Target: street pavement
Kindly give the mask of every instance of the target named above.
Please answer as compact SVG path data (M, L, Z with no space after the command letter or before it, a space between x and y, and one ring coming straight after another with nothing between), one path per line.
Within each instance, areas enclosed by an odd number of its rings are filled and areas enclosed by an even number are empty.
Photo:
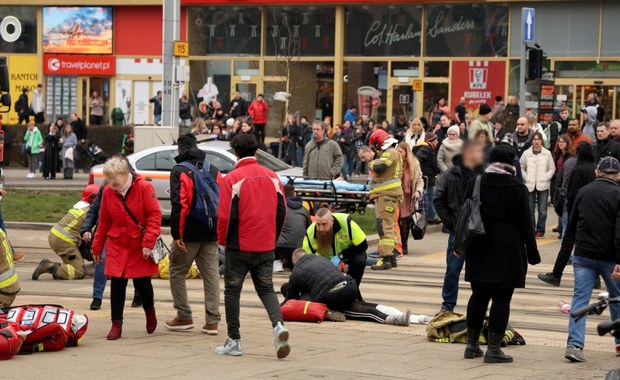
M141 309L126 308L123 338L114 342L104 339L110 327L108 300L104 301L102 311L87 310L91 300L92 283L90 279L78 281L54 281L44 274L38 282L30 280L32 271L41 258L57 259L47 245L46 231L9 229L9 236L16 249L27 254L24 261L17 263L22 289L15 304L40 303L63 304L89 316L90 324L82 345L59 352L19 356L1 364L3 379L27 379L54 374L66 379L130 379L188 378L263 379L440 379L603 379L607 371L620 367L620 360L615 357L612 337L596 337L595 328L598 322L609 318L609 314L589 318L586 351L588 363L570 364L563 357L568 319L559 309L558 300L570 302L572 291L572 269L567 269L561 288L550 287L535 278L536 274L549 271L560 245L555 234L548 233L548 238L538 240L544 263L530 268L526 289L517 290L512 303L511 325L524 336L527 346L506 348L515 359L513 364L484 365L482 359L466 360L462 356L464 345L427 342L424 326L399 327L359 321L286 324L291 332L292 353L287 359L278 361L275 357L270 323L248 277L242 295L241 324L243 357L220 357L212 351L225 340L225 321L221 323L219 337L210 337L199 332L204 320L201 280L188 280L188 287L196 328L189 332L168 332L163 326L164 321L174 315L168 280L153 280L159 325L154 335L147 335L144 328L145 320ZM447 235L438 232L428 234L422 242L412 242L411 254L399 260L399 268L383 272L367 271L361 288L366 300L404 309L410 308L414 314L434 315L440 307ZM457 312L464 312L470 292L468 283L462 282ZM287 273L274 274L276 289L287 279ZM224 317L223 293L220 308ZM549 225L555 222L550 215Z

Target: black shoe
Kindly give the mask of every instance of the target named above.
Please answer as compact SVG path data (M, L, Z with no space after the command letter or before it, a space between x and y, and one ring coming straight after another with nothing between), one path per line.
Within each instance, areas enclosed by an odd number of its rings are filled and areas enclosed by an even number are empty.
M600 277L597 277L597 279L594 285L594 289L601 289L602 287L601 281Z
M131 306L133 308L137 308L142 306L143 304L141 299L139 295L135 294Z
M394 254L391 258L391 262L392 268L396 268L398 267L397 258L397 254Z
M392 269L392 257L383 257L378 260L376 264L371 266L372 271L373 270L387 270Z
M556 233L561 231L561 227L559 225L555 227L552 229L553 230L551 231Z
M472 359L484 356L484 352L481 349L479 345L480 330L476 330L469 328L467 330L467 345L464 354L464 359Z
M561 278L556 277L552 272L548 272L550 273L542 274L538 274L538 278L542 281L551 285L558 287L560 286Z
M501 346L504 337L504 333L500 334L489 332L488 343L488 347L484 357L484 363L512 363L513 359L511 356L507 355L502 351Z
M97 298L93 298L93 302L92 300L90 307L90 310L99 310L101 307L102 303L102 299Z
M444 226L442 226L442 233L444 233L449 234L450 232L450 230Z

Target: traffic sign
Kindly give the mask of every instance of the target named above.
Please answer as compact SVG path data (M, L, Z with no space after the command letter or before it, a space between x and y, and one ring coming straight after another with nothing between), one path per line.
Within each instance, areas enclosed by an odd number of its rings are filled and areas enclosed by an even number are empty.
M535 8L522 8L522 19L523 27L522 25L523 34L522 38L523 42L527 42L532 43L535 39Z
M422 91L422 80L417 79L413 81L413 90L416 91Z
M174 41L174 56L179 57L188 57L189 55L189 44L188 42L180 41Z

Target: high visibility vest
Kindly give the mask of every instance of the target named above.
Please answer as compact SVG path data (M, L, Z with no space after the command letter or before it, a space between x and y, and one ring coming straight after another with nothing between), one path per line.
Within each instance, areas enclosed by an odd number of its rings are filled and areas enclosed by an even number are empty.
M310 254L320 254L329 259L331 259L334 255L338 255L344 250L352 246L356 246L364 242L366 238L365 234L356 222L352 220L348 214L342 213L333 213L334 223L334 241L332 247L332 255L323 252L321 253L318 252L318 242L316 234L316 223L312 223L307 230L303 245L303 249Z
M88 206L81 208L72 208L50 231L50 233L71 245L79 245L80 239L80 230L83 224L90 206Z
M19 291L17 274L15 270L13 259L13 251L5 234L1 229L0 232L0 292L13 286L18 288L14 291L5 293L15 294L18 290Z

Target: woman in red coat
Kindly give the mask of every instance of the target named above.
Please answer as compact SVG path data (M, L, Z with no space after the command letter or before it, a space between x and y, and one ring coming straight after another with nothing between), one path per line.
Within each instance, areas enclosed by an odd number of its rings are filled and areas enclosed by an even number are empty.
M154 306L154 297L151 276L158 273L158 266L152 259L152 250L160 234L161 219L162 215L155 191L151 184L138 175L131 172L128 161L120 156L115 156L107 161L104 167L104 173L109 185L104 189L101 201L99 223L92 247L93 256L96 263L101 263L101 254L105 244L107 251L107 256L105 264L105 274L111 278L111 303L112 327L107 337L108 341L121 338L124 306L128 279L133 279L134 287L142 299L146 317L146 329L149 334L156 330L157 322ZM133 214L139 225L130 216L129 211ZM129 210L124 207L123 200Z
M265 139L265 128L267 121L267 112L269 107L265 101L262 94L258 94L255 100L251 104L248 109L248 113L252 118L252 122L255 128L255 134L257 139L260 143L264 143Z

